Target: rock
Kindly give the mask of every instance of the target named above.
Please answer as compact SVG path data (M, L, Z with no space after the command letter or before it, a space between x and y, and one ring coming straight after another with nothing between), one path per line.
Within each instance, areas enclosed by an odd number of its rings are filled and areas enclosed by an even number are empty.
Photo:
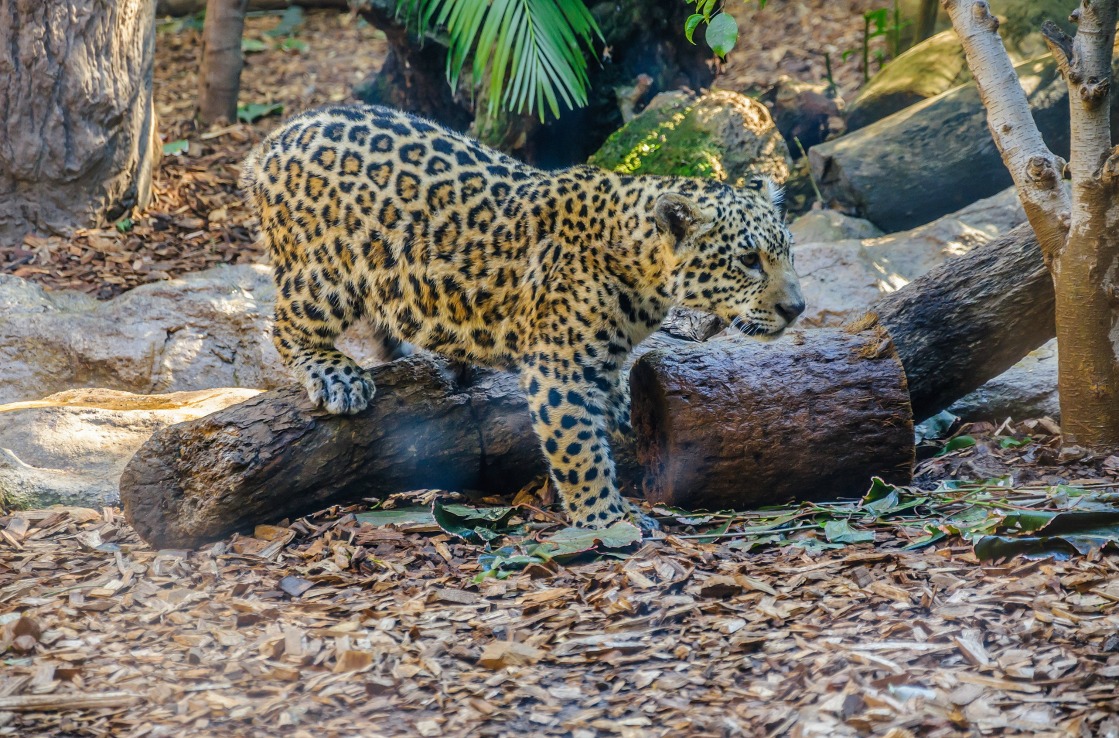
M969 83L904 109L870 125L812 148L809 153L812 175L827 204L866 218L887 232L910 229L960 209L980 199L996 194L1013 183L988 130L986 112L974 83ZM1030 102L1033 117L1047 144L1056 155L1068 157L1069 111L1066 86L1051 56L1016 65L1015 70ZM1119 95L1111 98L1113 133L1119 133ZM1119 57L1115 58L1112 70L1119 74Z
M198 418L255 396L260 391L248 389L217 389L156 395L140 395L104 389L79 389L53 394L41 400L0 405L0 508L29 509L61 504L95 508L119 504L118 482L123 469L136 450L157 430L172 424Z
M794 158L800 157L802 148L806 150L819 143L843 132L845 128L843 116L843 100L825 83L810 83L783 77L760 98L769 107L778 130L786 142Z
M1009 370L951 405L948 410L965 421L987 420L999 423L1009 417L1020 420L1047 416L1059 422L1060 413L1057 372L1057 341L1052 340L1034 351Z
M838 325L861 312L884 293L894 291L953 256L963 253L1026 221L1013 187L995 196L975 203L959 211L912 230L872 238L809 242L798 237L794 252L807 307L802 319L807 326L829 326ZM849 227L856 218L840 222Z
M945 14L940 12L937 34L913 46L883 67L861 90L848 107L846 121L848 131L857 130L904 108L947 91L972 79L965 60L962 47ZM1073 33L1074 27L1067 19L1076 2L1068 0L1001 0L994 9L1001 21L999 31L1012 61L1016 64L1047 54L1048 50L1040 31L1042 23L1047 19L1058 21L1067 33ZM909 12L903 7L901 11L903 18L916 18L916 6Z
M731 91L711 91L698 98L684 92L663 93L654 98L642 113L609 137L603 146L587 160L590 164L626 174L652 174L705 177L740 185L750 176L765 175L782 184L788 177L791 164L788 149L765 106L749 97Z
M813 210L795 219L789 227L796 243L816 243L836 241L847 239L867 239L882 236L883 232L867 220L849 216L834 210Z
M0 383L0 403L28 400L74 387L100 387L144 394L223 387L272 388L292 381L274 348L270 337L274 290L269 266L240 265L212 269L178 279L143 285L109 301L101 302L73 291L50 292L33 283L12 276L0 275L0 315L20 315L20 320L0 320L0 363L4 368L4 381ZM344 348L365 363L375 363L380 355L377 348L363 348L351 339Z
M863 87L848 108L846 120L848 132L860 129L895 112L926 99L933 97L971 80L960 42L954 31L948 30L934 36L906 51L888 64Z

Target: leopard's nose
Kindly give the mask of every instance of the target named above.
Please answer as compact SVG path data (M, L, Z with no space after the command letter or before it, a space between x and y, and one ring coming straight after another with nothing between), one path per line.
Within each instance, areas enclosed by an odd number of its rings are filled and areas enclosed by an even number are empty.
M800 315L805 311L805 303L802 299L800 300L776 304L776 310L780 316L790 324Z

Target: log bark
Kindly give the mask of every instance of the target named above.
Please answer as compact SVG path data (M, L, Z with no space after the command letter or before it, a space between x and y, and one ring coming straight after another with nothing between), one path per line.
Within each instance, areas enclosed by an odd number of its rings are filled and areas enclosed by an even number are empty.
M244 21L248 0L208 0L203 33L202 60L199 75L197 117L204 126L222 121L233 122L237 120L237 107L243 59L241 48Z
M975 84L966 84L905 109L851 133L812 148L808 153L813 176L826 199L863 216L888 232L910 229L1001 191L1014 183L987 128L987 115ZM1069 108L1067 88L1052 58L1018 64L1015 70L1026 91L1032 118L1050 152L1063 159L1069 156ZM1119 133L1119 96L1112 96L1112 130ZM1033 176L1045 177L1050 168L1037 161ZM1033 156L1026 156L1021 166L1027 168Z
M746 508L791 499L822 499L862 495L874 474L893 484L909 484L914 460L913 423L904 370L886 332L872 329L856 334L825 328L791 341L763 345L727 340L681 348L671 353L656 350L643 356L631 371L632 414L638 458L645 468L644 493L649 501L694 509Z
M951 259L897 291L879 299L869 310L894 338L900 360L905 369L914 415L918 421L929 417L1000 374L1055 335L1053 283L1044 263L1036 236L1028 225L1023 225L961 256Z
M252 11L258 11L281 10L293 5L311 9L328 9L345 10L349 8L349 0L249 0L247 10ZM156 13L158 17L171 16L177 17L193 15L206 9L207 0L156 0Z
M134 207L144 207L150 198L152 168L159 152L152 95L155 32L153 6L145 0L123 0L111 3L88 0L0 0L0 203L0 245L16 244L30 231L58 233L118 219Z
M357 416L335 417L311 406L303 388L276 389L211 415L160 430L136 453L120 478L121 499L126 517L142 538L157 547L192 547L256 525L302 515L335 503L382 496L408 489L473 489L509 495L548 471L531 425L527 403L515 374L475 369L468 383L459 384L449 364L426 355L410 357L373 369L378 391L369 410ZM636 494L640 474L631 445L614 448L619 478L630 494ZM681 346L684 342L659 333L641 346L643 350Z

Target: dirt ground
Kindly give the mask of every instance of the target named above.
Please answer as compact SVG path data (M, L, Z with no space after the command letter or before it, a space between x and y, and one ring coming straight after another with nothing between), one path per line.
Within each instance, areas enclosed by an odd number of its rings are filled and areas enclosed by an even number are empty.
M1097 552L1066 559L979 561L969 545L953 534L920 551L905 548L928 530L910 522L855 527L867 543L829 544L802 514L777 543L760 542L745 523L663 517L665 535L596 557L531 565L504 578L478 576L505 541L471 545L428 524L372 525L339 508L190 551L154 550L138 540L116 510L69 509L16 513L0 518L0 736L365 736L887 736L894 738L953 736L1113 736L1119 734L1119 558ZM921 462L918 475L927 487L938 478L995 473L1010 479L1116 489L1119 458L1056 461L1055 438L1037 427L1026 445L1005 449L991 426L973 428L976 445ZM520 512L540 536L556 525L526 508Z

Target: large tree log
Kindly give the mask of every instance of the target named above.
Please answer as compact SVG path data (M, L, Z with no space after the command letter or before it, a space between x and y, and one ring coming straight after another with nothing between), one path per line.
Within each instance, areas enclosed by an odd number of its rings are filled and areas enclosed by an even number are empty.
M119 218L134 206L145 206L150 196L152 167L158 152L152 96L155 29L152 3L145 0L123 0L109 3L90 0L0 0L0 203L0 246L18 243L28 231L59 232Z
M852 209L887 232L905 230L930 221L1007 188L1013 183L987 128L987 114L973 82L904 109L856 131L812 148L809 152L812 174L826 199ZM1050 150L1066 159L1069 152L1069 108L1067 88L1052 57L1021 63L1015 69L1027 95L1036 124ZM1119 96L1112 96L1112 131L1119 134Z
M907 376L913 411L917 421L927 418L1007 370L1034 349L1054 337L1054 289L1033 230L1024 224L980 247L948 261L899 290L878 300L870 310L892 335Z
M428 358L414 357L375 369L379 390L370 412L339 418L311 409L302 389L276 390L210 416L158 431L136 455L121 478L121 498L127 517L144 539L158 546L193 546L247 527L309 512L329 504L413 488L446 487L510 493L546 470L514 375L480 370L467 386L456 385L443 365ZM1022 228L952 260L875 304L873 311L894 340L918 418L932 413L987 381L1053 335L1052 287L1031 231ZM864 376L849 368L844 376L851 387L881 372L890 405L882 405L878 389L866 395L851 391L853 405L867 412L864 430L855 428L840 446L816 444L806 465L815 464L821 483L788 485L781 463L757 467L769 477L736 477L747 505L752 490L774 490L798 496L840 492L829 466L850 450L851 439L881 432L894 440L884 465L865 465L862 476L897 473L899 428L876 428L880 417L900 417L896 376L887 370L893 361L868 358ZM727 375L727 383L759 384L758 401L736 389L726 389L773 417L766 394L790 395L781 387L790 380L788 367L832 346L831 357L839 355L834 342L817 347L817 337L834 334L805 332L802 346L787 340L768 345L737 341L690 344L659 333L642 344L637 353L667 348L658 361L730 351L774 357L771 363L752 358ZM853 415L838 402L825 411L813 408L815 390L804 384L785 409L794 419L825 416L851 425ZM722 401L692 415L694 427L679 433L701 433L727 413L746 419L750 411ZM616 448L620 478L631 493L642 477L629 446ZM705 338L712 326L683 317L673 319L674 331ZM804 364L803 378L839 363L825 357ZM769 453L772 446L752 447L743 440L742 454ZM827 433L807 422L797 433ZM644 391L640 380L635 387L635 403ZM793 435L794 425L784 424L780 432Z
M638 458L648 472L643 491L648 500L693 509L744 508L790 499L833 498L862 495L872 474L899 485L910 483L914 458L913 424L904 371L887 333L872 329L857 334L825 328L787 342L762 345L727 340L644 354L631 372L632 412Z
M372 369L378 390L369 410L356 416L336 417L312 407L303 388L273 390L214 414L159 430L135 455L120 478L121 500L126 516L141 537L159 547L195 546L260 523L302 515L336 502L351 501L411 489L477 489L499 494L512 493L547 471L531 425L527 403L515 374L477 369L468 383L459 385L447 363L422 354ZM631 445L614 448L619 476L635 495L640 474ZM642 345L641 351L686 344L660 332Z

